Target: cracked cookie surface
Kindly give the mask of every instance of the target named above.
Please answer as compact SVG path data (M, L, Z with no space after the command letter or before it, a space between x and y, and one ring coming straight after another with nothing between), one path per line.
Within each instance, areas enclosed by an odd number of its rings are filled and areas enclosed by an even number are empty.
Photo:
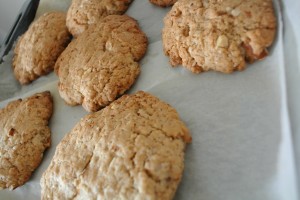
M52 98L50 92L42 92L44 93L39 93L23 100L20 99L9 103L6 107L0 110L0 185L0 189L4 189L6 188L13 189L24 184L28 181L32 173L39 165L42 159L44 150L49 147L51 142L50 131L48 126L48 122L52 114Z
M110 15L101 20L100 22L89 27L90 28L72 41L58 59L55 66L55 70L59 77L59 92L62 98L70 105L76 105L81 104L88 111L96 111L107 105L130 88L139 74L140 70L138 62L146 52L147 46L147 39L144 33L140 30L136 21L128 16L124 15Z
M71 36L67 29L66 24L66 14L61 12L52 12L42 15L37 21L33 22L29 28L20 38L17 43L16 47L14 51L15 54L13 60L13 68L15 76L21 84L27 84L38 78L43 75L47 74L53 70L56 60L68 44L70 42Z
M188 130L179 117L175 109L150 94L143 92L139 92L133 95L125 95L102 110L88 115L81 120L63 139L57 147L55 154L48 168L43 175L41 180L42 192L42 199L164 199L172 199L182 176L184 165L184 152L186 144L191 141Z
M177 0L149 0L150 2L154 4L159 6L164 7L170 6L177 2Z
M76 37L88 28L89 25L96 23L106 16L111 15L123 14L128 8L130 4L133 0L73 0L67 13L67 20L66 24L68 28L72 35Z
M230 73L236 70L241 70L245 68L246 61L251 62L265 57L268 53L266 48L270 46L274 40L276 29L276 19L274 15L272 0L210 0L206 1L196 0L179 0L172 8L164 19L163 40L164 51L166 55L170 57L170 62L172 66L182 65L191 71L195 73L211 70L219 71L225 73Z

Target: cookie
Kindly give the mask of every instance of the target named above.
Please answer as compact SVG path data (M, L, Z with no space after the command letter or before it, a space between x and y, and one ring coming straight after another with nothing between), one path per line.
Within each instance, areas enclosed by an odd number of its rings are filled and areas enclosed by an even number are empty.
M133 0L72 0L71 6L69 8L67 14L67 21L66 23L68 28L72 35L76 37L84 31L86 30L89 25L94 24L101 20L103 18L109 15L120 15L124 13L128 8L130 4Z
M268 53L267 49L272 43L274 39L276 31L276 20L273 8L272 0L225 0L221 1L213 0L204 1L196 0L179 0L172 8L166 16L164 20L164 26L162 35L163 41L163 46L165 54L170 57L170 62L172 66L182 65L194 73L199 73L205 71L213 70L225 73L230 73L236 70L244 70L246 62L251 62L264 58Z
M177 2L177 0L149 0L150 2L154 4L159 6L164 7L170 6Z
M42 159L44 150L49 147L51 142L50 131L48 126L48 122L52 114L52 98L50 92L42 92L23 100L19 99L10 103L4 108L0 110L0 179L0 189L4 189L6 188L13 189L24 184L28 181L32 173L39 165Z
M192 140L187 129L183 122L181 122L175 109L151 95L144 92L139 92L133 96L125 95L102 110L88 115L81 120L73 129L70 133L66 135L57 147L55 154L48 168L44 173L41 179L42 194L42 199L165 199L172 199L182 176L184 165L184 152L186 144Z
M53 70L56 60L61 53L65 48L69 42L71 36L68 31L65 24L66 22L66 14L59 12L51 12L43 15L39 19L32 23L28 30L21 37L18 41L14 53L13 64L13 68L15 76L21 84L27 84L31 82L41 76L47 74Z
M109 15L96 24L92 25L84 32L72 41L56 62L55 70L59 77L59 92L62 98L70 105L75 105L82 104L87 111L96 111L107 105L130 88L139 74L140 70L138 62L146 52L147 46L147 39L144 33L140 30L136 21L128 16L124 15Z

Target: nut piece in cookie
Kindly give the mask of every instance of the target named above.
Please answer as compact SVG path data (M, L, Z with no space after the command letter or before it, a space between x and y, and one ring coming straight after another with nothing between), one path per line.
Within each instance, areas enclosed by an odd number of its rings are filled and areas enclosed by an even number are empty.
M140 68L138 62L146 52L147 46L147 39L145 35L140 29L137 22L131 17L124 15L109 15L96 24L92 25L84 32L71 42L58 59L55 66L55 70L59 77L59 91L60 95L68 105L76 105L81 104L87 111L94 112L107 105L113 101L131 87L140 72Z
M177 2L177 0L149 0L150 2L158 6L165 7L171 6Z
M184 157L185 147L191 140L188 129L180 119L175 109L150 94L143 92L139 92L133 95L125 95L100 111L89 114L80 121L63 139L57 147L55 154L48 168L41 177L42 199L94 199L149 199L168 200L173 198L182 176L184 165Z
M0 185L0 189L4 189L6 188L13 189L24 184L30 178L32 173L39 165L42 159L44 150L49 147L51 142L50 131L48 124L53 110L52 99L50 92L42 92L44 93L39 93L23 100L20 99L9 103L6 107L0 110Z
M133 0L73 0L68 10L67 15L67 20L66 24L69 30L75 38L76 37L88 28L89 25L94 24L98 22L103 18L109 15L122 15L128 8L130 4Z
M264 58L268 53L267 49L272 43L274 39L276 31L276 20L273 7L272 0L225 0L221 1L211 0L206 1L194 0L179 0L172 8L166 16L164 20L164 26L162 35L164 52L169 58L172 66L182 65L191 71L195 73L212 70L226 73L230 73L236 70L243 70L247 62L251 62Z
M58 57L68 44L70 42L71 36L69 33L65 24L66 22L66 14L61 12L51 12L45 14L38 19L32 23L28 30L20 37L17 43L16 47L14 51L15 54L13 60L13 68L15 76L21 84L27 84L38 78L43 75L47 74L53 70L56 60Z

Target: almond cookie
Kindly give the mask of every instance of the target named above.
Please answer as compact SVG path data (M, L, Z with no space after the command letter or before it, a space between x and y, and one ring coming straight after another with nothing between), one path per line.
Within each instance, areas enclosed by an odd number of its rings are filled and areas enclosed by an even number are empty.
M42 194L42 199L160 199L164 200L171 199L174 195L182 176L184 165L184 152L186 144L192 140L187 129L183 122L181 122L175 109L151 95L144 92L139 92L133 96L125 95L102 110L88 115L81 120L73 129L70 133L66 135L57 147L55 154L48 168L44 173L41 179Z
M172 8L165 18L163 23L165 24L162 35L165 54L170 57L171 66L182 65L191 71L195 73L211 70L219 71L225 73L230 73L236 70L244 70L246 61L251 62L264 58L268 53L266 48L270 46L274 40L276 29L276 19L274 15L272 0L221 0L223 1L211 0L206 1L198 0L179 0Z
M0 185L0 189L4 189L6 188L13 189L24 184L28 181L32 173L39 165L42 159L44 150L49 147L51 142L50 134L50 130L48 126L48 122L52 114L52 98L50 92L42 92L23 100L19 99L10 103L4 108L0 110Z
M68 44L71 36L68 31L65 24L66 22L66 14L59 12L51 12L45 14L35 21L18 41L16 47L14 51L15 54L13 60L13 68L15 76L21 84L27 84L31 82L41 76L47 74L53 70L56 60L58 57Z
M71 5L67 13L67 26L72 35L76 37L84 31L86 30L89 25L96 23L103 18L109 15L113 15L122 14L126 11L130 4L134 0L72 0Z
M59 58L55 66L55 70L59 77L59 92L62 98L70 105L75 105L82 104L87 111L96 111L113 101L131 87L140 71L139 65L137 61L141 59L146 52L147 44L147 39L144 33L140 30L136 21L128 16L124 15L109 15L96 24L92 25L83 33L73 40Z
M150 2L154 4L159 6L164 7L170 6L177 2L177 0L149 0Z

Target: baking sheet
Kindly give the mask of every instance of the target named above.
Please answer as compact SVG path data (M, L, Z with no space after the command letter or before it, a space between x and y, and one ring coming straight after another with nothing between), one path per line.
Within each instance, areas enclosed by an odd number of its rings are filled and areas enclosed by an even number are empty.
M8 0L0 0L0 47L6 36L9 32L15 21L20 9L21 9L22 5L25 1L26 0L12 0L6 1Z
M298 196L293 148L286 99L285 69L282 36L282 23L279 2L275 1L279 25L276 41L271 49L269 57L262 61L251 65L244 72L237 72L229 75L213 72L209 72L198 75L193 74L182 68L171 68L168 62L168 58L163 55L161 37L162 20L168 9L164 9L153 6L147 1L135 0L126 13L136 19L149 38L149 45L147 54L141 62L141 74L129 93L133 93L139 90L146 90L175 107L190 130L194 141L187 148L185 160L185 169L183 179L177 191L175 199L234 200L246 199L269 200L297 200ZM57 91L57 78L53 73L36 81L29 86L21 87L13 78L10 65L12 55L8 55L4 64L0 66L0 86L1 96L8 96L25 97L40 91L50 90L54 98L54 114L51 120L50 125L52 132L52 146L45 154L42 164L35 172L29 182L13 191L4 190L0 192L1 199L40 199L39 181L42 174L48 166L55 151L56 146L64 135L70 130L79 119L87 114L80 106L72 107L65 105ZM50 9L61 8L67 8L68 0L59 5L57 0L46 0L42 2L38 14ZM0 102L0 107L4 107L8 101Z

